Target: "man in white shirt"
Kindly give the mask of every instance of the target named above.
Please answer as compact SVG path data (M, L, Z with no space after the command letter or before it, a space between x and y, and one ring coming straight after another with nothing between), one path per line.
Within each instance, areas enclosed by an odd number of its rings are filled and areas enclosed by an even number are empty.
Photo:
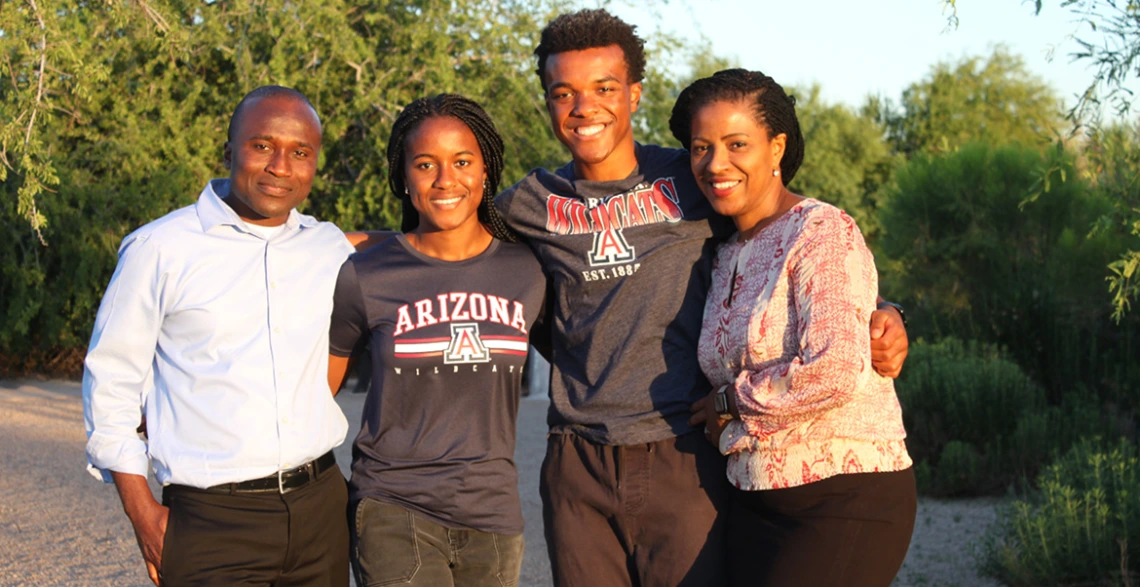
M83 388L89 468L100 479L115 482L153 582L165 585L348 585L348 542L346 518L346 485L330 450L344 441L348 423L328 391L326 379L330 311L337 272L353 249L340 229L294 211L309 194L321 144L321 125L314 108L302 94L286 87L270 86L255 89L235 108L223 153L230 178L210 181L196 203L143 226L122 241L117 267L99 309L85 365ZM163 489L162 505L155 500L145 480L151 465ZM147 441L135 433L141 416L145 417Z

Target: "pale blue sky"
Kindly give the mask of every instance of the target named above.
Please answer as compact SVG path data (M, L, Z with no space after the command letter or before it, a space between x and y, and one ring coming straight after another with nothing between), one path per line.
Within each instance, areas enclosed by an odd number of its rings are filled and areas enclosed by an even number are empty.
M860 107L868 94L881 94L897 101L906 86L925 77L934 63L976 55L988 55L994 45L1001 43L1023 58L1031 71L1051 85L1070 106L1093 78L1084 63L1070 63L1069 55L1077 46L1070 37L1088 32L1055 0L1047 3L1042 15L1034 17L1034 5L1016 0L958 0L959 28L950 28L939 0L672 0L647 10L618 2L609 6L612 11L638 27L643 36L651 36L658 26L691 38L708 37L716 54L735 58L745 68L762 70L781 83L804 87L818 81L825 100Z

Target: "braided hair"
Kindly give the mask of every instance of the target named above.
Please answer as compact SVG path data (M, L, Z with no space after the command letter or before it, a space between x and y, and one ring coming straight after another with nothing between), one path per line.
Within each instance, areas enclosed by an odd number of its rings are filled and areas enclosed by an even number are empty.
M790 183L804 160L804 139L795 110L795 99L770 77L760 72L741 69L730 69L717 72L713 76L697 80L682 91L675 104L669 122L670 129L674 137L688 150L691 145L692 119L696 112L705 106L715 102L736 102L750 104L753 108L755 119L768 133L771 138L784 133L786 137L785 153L780 163L782 181L785 186Z
M480 149L487 177L483 187L483 194L478 209L478 219L496 239L517 243L518 237L506 224L495 208L493 200L498 191L504 164L504 149L502 139L489 115L475 102L461 95L444 93L432 97L417 99L407 105L396 119L387 148L387 156L389 168L388 182L393 194L400 198L402 203L402 231L409 232L419 226L419 215L414 207L408 194L404 173L406 138L423 122L434 117L453 117L464 123L475 137Z

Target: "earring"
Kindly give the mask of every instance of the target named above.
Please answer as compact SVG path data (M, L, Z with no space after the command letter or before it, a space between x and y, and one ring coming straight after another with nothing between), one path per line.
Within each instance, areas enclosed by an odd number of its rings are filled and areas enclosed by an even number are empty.
M404 192L405 196L410 196L410 194L408 189L405 185Z
M780 175L781 174L779 169L774 169L773 172L773 176L775 177L779 177Z

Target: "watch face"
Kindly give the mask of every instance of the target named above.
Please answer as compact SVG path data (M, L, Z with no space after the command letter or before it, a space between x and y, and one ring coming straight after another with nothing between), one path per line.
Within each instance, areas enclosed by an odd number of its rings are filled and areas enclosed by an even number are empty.
M722 415L728 413L727 397L724 392L720 392L714 395L714 408L715 412Z

